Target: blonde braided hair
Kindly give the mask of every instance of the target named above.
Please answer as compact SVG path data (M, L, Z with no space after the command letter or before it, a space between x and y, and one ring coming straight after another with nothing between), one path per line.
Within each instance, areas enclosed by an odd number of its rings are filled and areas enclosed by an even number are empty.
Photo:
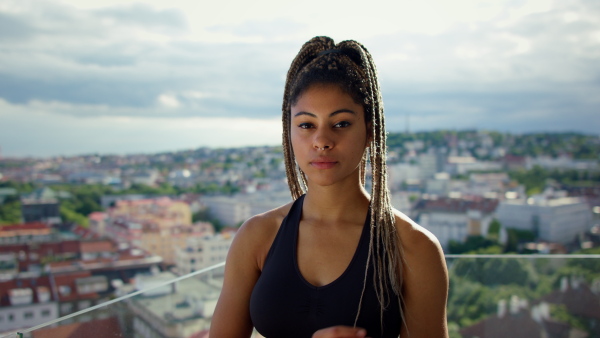
M372 176L370 234L369 251L359 306L355 320L355 326L360 313L364 293L367 283L368 264L373 263L374 273L374 286L380 305L382 321L384 311L390 299L388 292L390 285L398 301L402 306L402 274L403 258L401 244L397 234L395 220L390 201L390 195L387 185L386 138L383 103L375 65L369 52L362 44L351 40L343 41L337 44L329 37L315 37L304 44L293 61L288 71L285 85L282 108L283 135L282 140L288 183L293 199L297 199L307 190L306 177L296 163L290 137L291 117L291 108L303 92L311 85L320 83L337 85L358 103L363 105L367 124L371 129L367 131L371 138L368 155L366 151L360 165L360 181L364 188L366 181L367 163L369 159Z

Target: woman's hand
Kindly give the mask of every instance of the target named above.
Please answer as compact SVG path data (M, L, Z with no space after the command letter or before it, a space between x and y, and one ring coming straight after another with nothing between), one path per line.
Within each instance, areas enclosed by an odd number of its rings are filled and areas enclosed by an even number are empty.
M344 326L335 326L316 331L311 338L355 338L357 337L362 338L366 337L366 330L360 328Z

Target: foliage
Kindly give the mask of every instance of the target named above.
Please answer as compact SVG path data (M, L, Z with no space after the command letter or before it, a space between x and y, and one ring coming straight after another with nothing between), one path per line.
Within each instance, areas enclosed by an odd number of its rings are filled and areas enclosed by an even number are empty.
M493 241L482 236L468 236L466 240L462 243L454 240L450 240L449 245L449 252L452 254L460 254L477 250L477 249L486 248L497 244L497 242Z
M490 240L494 241L498 241L499 239L500 232L501 228L501 224L498 220L494 218L490 223L487 236Z
M70 204L66 203L61 203L60 208L60 215L63 221L64 222L77 224L83 227L88 227L88 218L85 216L76 212L76 211L72 209Z
M201 221L208 222L212 224L214 228L216 233L220 233L224 226L221 221L213 217L208 209L204 209L197 212L192 215L192 222L196 222Z
M505 252L515 252L519 251L519 244L525 242L530 242L535 240L536 236L532 231L516 229L512 228L508 228L507 231L508 236L508 240L505 248Z
M454 263L453 268L453 273L466 279L489 286L508 284L526 285L537 282L537 276L530 261L522 259L510 258L480 259L478 258L463 258Z
M583 330L587 332L591 332L591 328L587 324L585 320L568 312L567 307L563 304L551 304L550 307L550 315L554 320L566 323L573 327Z
M558 169L548 170L536 165L531 170L518 170L509 172L509 177L512 179L525 186L526 192L528 196L540 193L544 190L548 181L552 180L564 185L571 186L597 186L600 182L600 172L586 171L572 169L570 170L560 170Z
M508 300L514 295L533 303L538 299L560 288L560 280L564 277L583 277L588 283L600 277L598 268L594 263L599 259L571 259L563 260L550 258L545 259L541 258L531 259L501 258L462 258L448 260L450 283L448 299L448 316L449 330L451 325L456 337L460 337L457 326L463 327L472 325L496 313L498 301L503 299ZM557 306L551 305L551 318L556 321L563 322L587 332L592 332L589 322L571 313L562 305Z
M5 224L17 224L21 222L22 218L21 207L21 203L18 199L11 196L5 200L4 204L0 205L0 225Z
M24 183L12 181L2 181L4 182L0 182L0 188L12 188L16 189L19 193L20 194L27 194L32 192L38 187L33 183Z

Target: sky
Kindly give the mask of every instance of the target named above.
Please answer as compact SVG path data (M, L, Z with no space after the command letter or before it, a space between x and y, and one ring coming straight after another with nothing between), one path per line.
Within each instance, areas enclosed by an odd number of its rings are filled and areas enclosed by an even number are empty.
M600 128L600 0L391 1L268 1L225 0L206 2L182 0L158 1L88 0L0 0L0 157L46 157L96 153L103 154L151 153L209 147L276 145L281 143L281 103L286 71L302 44L315 35L327 35L338 41L349 39L357 40L369 49L377 65L384 100L387 130L393 132L451 129L495 130L510 133L575 131L597 135Z

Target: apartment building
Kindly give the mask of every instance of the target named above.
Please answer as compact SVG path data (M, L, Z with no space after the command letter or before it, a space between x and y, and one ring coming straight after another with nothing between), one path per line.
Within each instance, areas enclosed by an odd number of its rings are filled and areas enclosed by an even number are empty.
M188 274L201 269L206 268L225 261L230 246L234 236L231 231L211 236L192 238L187 239L186 246L176 250L176 262L177 270L180 275ZM222 273L224 269L220 269L217 274Z
M41 324L54 319L59 318L59 312L58 301L51 291L51 283L48 276L35 278L28 278L20 280L0 280L0 333L12 331Z
M192 217L190 207L186 202L173 200L164 197L156 199L126 200L118 200L114 202L114 206L107 211L106 216L97 214L90 215L92 229L117 241L121 247L137 247L158 256L162 257L164 265L175 265L175 250L185 246L187 238L206 236L212 229L211 225L203 223L192 224Z
M417 202L412 212L412 218L435 235L446 252L448 248L451 240L462 242L470 235L486 235L490 224L494 217L494 213L498 205L498 200L477 196L456 198L431 196L427 198L423 198Z
M514 200L506 200L501 202L498 207L497 214L498 219L505 228L511 228L532 231L540 241L545 241L566 244L573 241L578 235L591 229L592 225L592 214L590 208L582 199L575 197L568 197L550 198L542 196L533 198Z
M131 313L133 313L132 336L144 338L163 337L178 337L191 338L199 333L209 329L211 320L221 288L197 278L187 278L178 282L155 288L127 301L127 305ZM139 290L145 290L175 279L177 276L170 272L157 272L150 274L136 275L134 285L123 285L123 293Z

